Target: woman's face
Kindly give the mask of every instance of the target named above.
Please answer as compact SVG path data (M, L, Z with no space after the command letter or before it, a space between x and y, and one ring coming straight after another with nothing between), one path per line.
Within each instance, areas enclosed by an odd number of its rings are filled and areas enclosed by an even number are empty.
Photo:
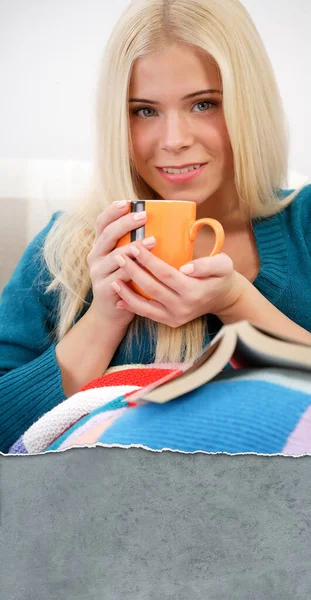
M130 126L135 162L140 176L162 199L183 200L191 200L200 205L213 196L219 200L234 188L233 175L233 155L223 113L222 104L221 78L217 67L206 54L189 46L176 44L164 52L151 54L136 61L133 68L129 94L129 110ZM163 168L181 168L185 165L203 165L200 169L192 170L190 174L171 175L163 172Z

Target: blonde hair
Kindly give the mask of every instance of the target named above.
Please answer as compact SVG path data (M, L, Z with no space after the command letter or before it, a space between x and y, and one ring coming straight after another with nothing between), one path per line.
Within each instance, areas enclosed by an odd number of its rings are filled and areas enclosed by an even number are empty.
M99 214L115 200L152 199L157 195L139 176L135 167L129 129L128 108L128 93L132 67L137 58L168 48L172 43L183 43L204 50L218 65L223 85L223 110L234 158L235 184L239 200L241 213L253 218L273 215L290 204L298 192L292 193L282 202L276 192L287 185L288 153L287 127L281 100L270 61L257 30L245 8L236 0L133 0L123 14L108 39L99 79L97 105L97 151L92 188L88 196L75 209L59 218L47 237L44 249L44 258L53 278L47 291L58 289L59 293L59 319L56 338L61 339L67 332L83 308L87 294L91 287L87 263L87 256L93 245L95 234L95 222ZM156 340L156 362L189 360L200 354L207 320L203 317L175 329L144 319L145 331ZM136 317L128 329L127 340L128 349L135 334L138 338L143 319Z

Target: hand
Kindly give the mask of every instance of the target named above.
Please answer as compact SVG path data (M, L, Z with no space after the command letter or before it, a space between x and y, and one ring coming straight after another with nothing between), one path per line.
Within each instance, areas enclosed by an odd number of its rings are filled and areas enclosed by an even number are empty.
M141 215L141 213L129 213L129 202L114 203L100 214L96 223L96 234L93 247L87 259L93 292L93 301L89 310L93 316L105 323L111 322L127 327L134 317L133 311L120 311L115 307L119 297L110 284L117 279L124 282L130 281L131 277L124 270L120 269L115 259L121 253L126 256L134 257L140 247L149 240L135 242L117 249L115 247L121 237L140 226L146 223L146 215L139 221L135 220L135 215ZM153 247L155 242L153 242L146 247Z
M147 249L141 248L135 263L130 257L123 254L115 257L120 269L121 278L116 277L111 285L120 297L117 307L174 328L178 327L200 316L211 313L221 317L222 311L227 312L233 307L250 284L247 279L233 269L233 263L229 256L222 253L214 256L197 259L187 265L193 265L193 272L186 274L182 273L183 266L179 271L153 255ZM154 300L147 300L134 292L126 285L126 281L132 280Z

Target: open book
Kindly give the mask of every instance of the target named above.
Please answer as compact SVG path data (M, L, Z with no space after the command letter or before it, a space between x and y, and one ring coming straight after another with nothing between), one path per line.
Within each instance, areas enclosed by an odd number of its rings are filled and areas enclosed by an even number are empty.
M143 404L147 402L164 403L193 390L210 381L222 371L229 362L234 369L245 368L276 367L302 370L311 372L311 345L299 343L287 337L281 337L265 328L259 327L247 321L241 321L230 325L223 326L219 332L208 346L206 346L199 358L189 367L182 372L176 371L130 395L130 401L139 404Z

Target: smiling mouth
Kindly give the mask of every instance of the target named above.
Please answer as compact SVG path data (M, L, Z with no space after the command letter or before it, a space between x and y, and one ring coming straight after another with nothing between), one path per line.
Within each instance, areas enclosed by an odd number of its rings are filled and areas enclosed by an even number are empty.
M177 167L170 166L166 167L156 167L160 170L165 173L172 174L181 174L190 172L194 170L198 170L202 165L207 163L191 163L193 164L184 165Z
M200 176L200 175L204 170L207 163L203 163L200 165L194 165L190 167L182 169L165 168L156 167L158 171L162 178L169 182L173 184L184 184Z

